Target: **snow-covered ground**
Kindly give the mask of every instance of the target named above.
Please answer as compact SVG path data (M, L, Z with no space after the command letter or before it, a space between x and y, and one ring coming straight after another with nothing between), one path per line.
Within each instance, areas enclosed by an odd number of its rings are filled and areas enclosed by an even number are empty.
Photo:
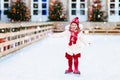
M85 47L81 50L82 56L79 60L79 70L81 71L81 75L69 74L64 74L64 72L67 68L67 61L64 56L65 52L65 38L58 38L48 37L35 43L18 51L14 52L14 53L0 59L0 80L120 80L120 35L87 35L86 37L90 39L92 43L90 46L87 46Z

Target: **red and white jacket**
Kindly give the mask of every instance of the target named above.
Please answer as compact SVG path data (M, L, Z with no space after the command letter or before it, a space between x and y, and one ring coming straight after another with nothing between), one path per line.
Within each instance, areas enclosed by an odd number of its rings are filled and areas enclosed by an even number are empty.
M65 48L66 48L66 52L70 55L76 54L80 53L82 47L84 47L84 45L88 45L88 43L86 39L85 38L84 34L83 34L81 30L77 35L77 39L75 43L73 41L72 44L70 43L71 33L69 30L70 29L66 29L65 31L61 33L58 33L54 36L61 37L66 37L65 41L66 40L67 40L66 43L67 41ZM81 27L82 27L81 23L80 26Z

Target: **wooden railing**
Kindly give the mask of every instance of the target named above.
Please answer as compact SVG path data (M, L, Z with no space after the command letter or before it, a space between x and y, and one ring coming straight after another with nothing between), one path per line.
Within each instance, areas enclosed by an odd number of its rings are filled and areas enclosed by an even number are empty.
M87 34L120 34L120 22L80 22L83 26L83 32ZM66 26L70 24L70 22L54 22L54 26L53 31L56 32L60 32L64 31Z
M47 36L48 34L52 32L53 23L49 23L45 22L47 23L1 23L0 26L0 57L4 56L12 52L22 48L34 42L38 41L43 38Z
M89 34L120 34L120 23L118 22L89 22L87 23L87 22L82 24L84 25L83 31L84 33Z

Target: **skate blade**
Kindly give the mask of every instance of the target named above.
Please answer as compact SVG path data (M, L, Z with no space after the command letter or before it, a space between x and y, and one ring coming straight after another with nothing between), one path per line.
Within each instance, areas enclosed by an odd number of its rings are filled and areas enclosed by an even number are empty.
M70 74L74 72L72 72L65 72L65 74Z
M75 72L77 73L73 73L76 74L80 75L80 72Z

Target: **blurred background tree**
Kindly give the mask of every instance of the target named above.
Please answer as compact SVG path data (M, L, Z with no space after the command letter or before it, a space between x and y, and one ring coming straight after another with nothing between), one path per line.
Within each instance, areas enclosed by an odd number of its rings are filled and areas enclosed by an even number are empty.
M29 21L30 19L30 12L28 8L26 7L25 3L20 0L17 0L17 1L12 4L14 5L11 5L10 9L5 12L8 18L10 18L10 21L14 22L15 21Z
M66 15L64 14L64 10L63 3L62 2L58 0L55 0L50 2L49 11L49 17L47 17L51 20L49 21L62 21L66 20Z
M102 9L101 1L99 0L93 0L93 4L90 8L89 11L88 20L90 21L99 22L104 21L106 17L104 16L104 12L100 9Z

